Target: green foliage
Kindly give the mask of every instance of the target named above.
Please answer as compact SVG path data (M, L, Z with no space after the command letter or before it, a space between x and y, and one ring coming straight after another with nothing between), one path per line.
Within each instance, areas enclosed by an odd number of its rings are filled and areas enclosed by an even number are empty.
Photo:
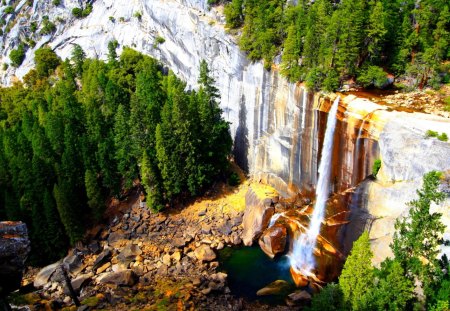
M34 21L30 23L30 28L31 32L32 32L34 33L37 29L37 23Z
M374 280L374 270L371 261L373 254L370 248L369 236L366 230L353 245L352 250L346 261L339 279L339 286L342 291L344 299L351 307L352 310L363 310L366 302L364 298L369 292L370 288L369 284L373 284Z
M17 49L11 50L9 57L11 61L11 65L15 67L19 67L22 63L25 57L25 48L23 44L21 42L18 47Z
M448 141L448 137L446 133L440 133L442 134L436 137L441 141Z
M153 45L154 49L155 48L159 45L164 43L165 41L165 39L163 37L159 36L158 35L155 39L155 41Z
M13 14L14 12L14 8L11 6L9 6L5 8L3 12L6 14Z
M84 9L80 7L76 7L72 9L72 15L77 18L84 18L88 16L92 11L92 5L88 4Z
M431 130L427 130L425 134L425 138L435 137L441 141L448 141L448 137L446 133L444 132L440 134L438 132Z
M237 28L241 26L243 22L243 0L232 0L230 3L226 4L224 8L224 12L226 19L226 26L230 28Z
M48 77L56 68L60 64L61 60L51 48L47 47L43 47L35 51L35 56L34 58L36 66L36 70L39 76L44 77Z
M58 6L61 4L61 0L54 0L52 1L53 5Z
M423 179L423 185L421 189L417 191L418 199L413 200L408 203L410 207L408 217L397 220L395 226L396 229L391 246L396 259L400 262L407 275L416 278L421 282L426 295L430 296L436 283L440 279L442 272L437 259L436 259L439 252L439 247L443 242L442 238L445 228L441 221L441 213L430 213L430 206L432 202L438 204L444 200L445 194L438 190L441 174L437 172L433 171L426 174Z
M83 66L86 56L85 52L83 50L80 45L76 44L75 44L72 50L71 57L71 59L74 65L74 69L75 73L79 76L81 76L83 71Z
M438 137L439 135L439 133L435 131L431 130L427 130L425 134L426 139L427 138L432 137Z
M381 159L376 159L373 164L372 169L372 174L375 178L376 177L380 169L382 164Z
M46 35L51 34L56 31L56 27L54 23L50 21L49 22L48 16L46 19L44 16L43 21L43 25L40 32L41 35Z
M72 9L72 15L77 18L81 18L82 16L82 12L83 12L82 8L78 7L76 7Z
M251 60L263 59L266 68L270 68L273 58L282 51L281 73L293 81L309 81L310 87L331 90L340 86L338 82L353 78L367 86L382 87L386 81L386 73L382 72L381 65L386 72L407 76L417 86L438 86L446 75L440 74L439 65L449 59L449 5L444 1L422 1L419 6L410 1L374 1L354 0L332 1L328 0L306 1L298 1L296 5L280 1L233 0L224 7L227 28L243 28L239 36L239 44ZM308 78L308 72L319 70ZM334 71L333 76L328 76L328 71ZM318 71L323 76L316 76Z
M117 58L117 54L116 50L118 46L118 41L116 40L112 40L108 42L108 59L109 63L114 64L112 65L116 64Z
M414 298L414 285L413 281L407 278L405 274L405 271L399 262L395 260L390 260L388 257L381 265L381 269L376 271L378 283L371 285L373 287L367 293L363 300L365 300L366 307L372 306L370 309L383 310L405 310L407 306Z
M25 220L29 226L33 249L31 258L35 263L44 264L57 259L70 243L74 243L82 237L86 227L102 217L106 198L113 195L119 196L122 190L131 188L135 179L140 179L146 193L148 207L156 211L177 199L199 194L226 171L231 144L228 123L222 119L218 101L218 91L204 61L201 66L201 89L197 92L186 92L184 83L172 74L167 75L157 61L128 48L124 49L119 58L116 53L117 43L110 43L110 59L108 63L98 60L87 59L80 46L74 46L71 60L61 61L48 46L37 50L35 54L36 69L30 71L24 78L25 85L17 84L9 88L0 88L0 215L12 220ZM58 65L57 76L48 79Z
M314 295L309 310L314 311L320 311L324 310L335 311L345 310L345 306L343 298L343 294L338 284L330 283L325 286L318 294Z
M362 71L358 78L358 82L362 84L363 86L367 87L374 86L378 88L382 88L387 82L387 75L381 67L375 66L369 66L367 69Z
M142 13L139 11L138 11L134 13L134 17L136 17L140 22L142 18Z

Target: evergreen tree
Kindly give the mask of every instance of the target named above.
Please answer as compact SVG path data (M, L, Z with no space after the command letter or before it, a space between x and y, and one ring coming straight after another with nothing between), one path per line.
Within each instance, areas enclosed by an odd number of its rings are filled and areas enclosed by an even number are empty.
M83 70L83 65L86 58L86 55L80 45L76 44L75 44L72 50L71 57L72 61L74 65L74 69L76 73L79 78L82 74Z
M445 194L438 190L440 173L433 171L424 175L422 188L417 191L418 199L409 202L410 209L408 217L396 221L393 242L391 246L396 259L400 262L406 273L420 280L424 289L426 294L430 297L436 282L440 279L442 272L437 259L439 252L439 247L443 242L442 238L445 228L440 219L442 215L439 213L430 213L430 207L432 202L439 204L445 198Z
M340 277L339 278L339 285L344 296L344 300L351 306L352 310L364 310L364 302L362 298L370 289L374 281L374 270L371 261L373 254L370 248L369 236L367 232L364 232L357 241L354 242L352 250L345 263Z

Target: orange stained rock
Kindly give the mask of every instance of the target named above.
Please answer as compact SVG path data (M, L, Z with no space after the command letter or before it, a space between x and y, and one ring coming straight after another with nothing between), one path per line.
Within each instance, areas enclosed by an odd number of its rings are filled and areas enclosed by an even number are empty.
M309 281L309 279L305 276L291 267L290 270L291 275L293 279L293 280L297 287L304 287L308 285Z

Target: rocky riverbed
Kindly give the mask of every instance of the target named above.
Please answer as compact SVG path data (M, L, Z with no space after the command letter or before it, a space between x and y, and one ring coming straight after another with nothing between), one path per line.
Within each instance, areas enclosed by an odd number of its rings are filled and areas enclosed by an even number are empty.
M130 197L129 202L120 204L114 208L109 224L96 226L89 231L84 242L71 249L66 257L60 261L41 269L30 269L24 280L25 285L32 282L37 290L20 297L19 302L26 304L30 310L94 310L98 309L107 310L129 309L148 310L285 310L284 306L277 307L261 305L256 302L248 302L231 294L227 282L227 273L220 272L217 251L224 248L242 245L244 198L249 188L249 183L245 183L238 188L228 188L211 195L211 197L182 208L172 210L168 213L153 214L147 209L140 206L139 196L135 195ZM71 279L71 285L81 301L81 307L75 307L61 270L61 265L65 266ZM13 304L18 299L12 299Z

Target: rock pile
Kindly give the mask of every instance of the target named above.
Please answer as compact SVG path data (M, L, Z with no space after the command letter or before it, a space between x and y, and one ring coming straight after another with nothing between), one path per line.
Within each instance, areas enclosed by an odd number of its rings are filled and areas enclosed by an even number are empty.
M64 265L70 276L73 289L80 296L80 300L100 296L96 301L95 308L102 308L112 305L118 307L121 303L140 302L145 305L157 302L154 293L160 292L161 284L174 284L169 291L181 297L185 308L192 306L221 306L240 302L231 297L226 280L228 275L217 271L218 265L216 250L242 243L242 213L232 212L225 214L213 203L194 215L185 211L168 215L162 213L154 214L136 204L121 217L116 217L109 226L94 228L88 242L71 250L66 258L42 269L35 278L34 285L41 289L41 296L49 301L57 301L59 305L70 305L71 301L68 290L65 286L60 267ZM136 296L149 291L153 293L137 299ZM220 299L212 298L211 294L220 294Z

